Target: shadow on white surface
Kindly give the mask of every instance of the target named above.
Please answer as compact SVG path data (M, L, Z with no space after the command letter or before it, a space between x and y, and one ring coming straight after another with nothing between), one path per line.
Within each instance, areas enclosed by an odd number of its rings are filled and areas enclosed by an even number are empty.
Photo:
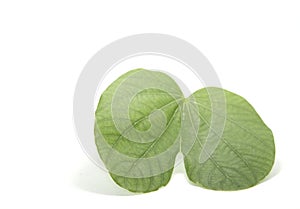
M271 171L264 180L263 179L261 183L268 181L280 173L282 166L282 165L278 159L276 159L272 169Z
M95 193L107 195L123 196L134 195L136 195L120 187L116 184L112 180L107 172L101 169L95 165L91 163L90 163L83 165L75 175L73 179L73 184L80 189L90 192Z
M112 180L107 172L99 168L95 164L89 163L81 167L75 176L74 175L73 184L80 189L90 192L95 193L106 195L123 196L137 195L126 190L120 187ZM273 178L280 173L281 169L281 165L280 161L276 160L272 170L270 173L261 183L268 181ZM178 163L174 169L173 175L180 174L185 174L185 169L183 163ZM188 180L187 178L187 182L189 182Z

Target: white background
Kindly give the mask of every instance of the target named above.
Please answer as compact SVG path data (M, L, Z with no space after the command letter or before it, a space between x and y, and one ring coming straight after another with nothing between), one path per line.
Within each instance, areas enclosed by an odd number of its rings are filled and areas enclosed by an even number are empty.
M300 209L298 194L300 183L299 121L300 115L299 85L300 55L300 1L265 1L261 0L243 1L220 0L200 1L153 0L149 1L136 0L84 1L12 1L0 2L0 128L0 208L124 208L156 208L160 207L217 208L279 208ZM75 85L82 69L87 62L99 49L113 41L125 36L144 32L153 32L170 34L186 40L196 46L212 63L221 80L223 87L244 96L255 108L274 133L277 147L277 157L274 169L268 180L250 189L234 192L218 192L199 188L188 183L179 166L168 185L156 192L142 195L131 195L114 184L106 174L90 162L80 147L73 127L72 110L72 102Z

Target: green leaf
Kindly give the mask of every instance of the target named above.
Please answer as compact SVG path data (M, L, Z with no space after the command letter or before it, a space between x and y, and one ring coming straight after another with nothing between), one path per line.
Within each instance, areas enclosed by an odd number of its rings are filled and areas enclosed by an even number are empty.
M180 89L173 79L164 73L151 71L142 69L136 69L123 75L111 84L101 96L96 112L95 135L95 140L99 154L114 181L123 188L133 192L148 192L153 191L167 184L171 177L176 156L179 151L179 141L181 122L181 117L180 104L184 98Z
M132 192L149 192L154 191L167 184L172 176L176 156L180 151L184 156L184 162L187 175L191 182L202 187L215 190L236 190L248 188L257 184L269 173L273 165L275 156L275 147L272 133L252 107L244 98L223 89L211 87L199 90L186 99L173 79L164 73L141 69L137 69L128 72L120 77L109 86L101 96L95 115L95 141L100 156L112 178L118 185Z
M184 161L187 175L190 180L197 185L210 189L217 190L236 190L248 188L253 186L260 182L270 171L274 163L275 151L275 147L272 132L264 123L251 105L243 98L235 94L225 90L217 88L205 88L194 93L187 101L184 106L183 111L187 116L184 121L193 125L194 118L189 115L197 114L200 119L199 126L194 127L194 137L196 138L192 147L185 155ZM186 139L183 134L183 144Z

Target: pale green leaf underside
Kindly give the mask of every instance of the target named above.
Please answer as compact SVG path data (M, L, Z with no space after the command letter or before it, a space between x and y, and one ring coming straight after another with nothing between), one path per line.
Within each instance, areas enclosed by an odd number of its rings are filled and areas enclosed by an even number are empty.
M140 69L136 69L124 74L110 85L101 96L95 115L95 140L99 154L114 181L123 188L133 192L149 192L154 191L167 184L171 177L176 156L181 150L185 157L184 161L188 178L197 185L211 189L220 190L236 190L250 187L256 184L268 174L273 164L275 148L272 133L268 127L264 124L250 104L241 97L218 88L210 88L209 94L215 94L213 106L205 88L197 91L189 99L184 99L182 92L174 80L164 73ZM200 156L203 152L208 135L219 140L215 150L207 155L207 160L201 161ZM218 96L221 90L225 92L226 102L226 114L218 109ZM218 128L210 130L211 122L225 124L222 134ZM214 106L214 120L212 120L211 110Z
M170 77L160 72L138 69L126 73L110 85L101 96L96 112L95 137L97 148L101 158L109 171L111 176L116 183L127 190L134 192L148 192L156 190L169 182L173 169L176 156L179 151L179 146L180 116L179 104L183 97L180 89L177 85ZM138 82L144 83L151 82L152 78L167 86L160 86L162 89L167 87L173 95L158 89L153 88L142 90L137 89L138 93L134 96L130 102L129 109L129 118L134 127L132 127L120 132L117 127L113 117L111 105L117 89L122 91L133 86L133 90ZM148 142L143 142L143 138L141 138L141 144L129 137L134 137L135 133L128 134L134 130L144 132L152 128L157 129L165 125L166 128L161 132L157 133L153 140ZM120 108L125 104L119 103L116 108ZM124 118L116 118L122 123ZM166 124L161 124L162 119L165 119ZM146 133L146 137L152 136L151 135ZM132 82L128 79L134 78ZM154 111L159 109L159 113ZM126 132L128 136L124 137ZM166 149L170 151L165 153ZM115 153L121 153L119 156ZM155 158L158 154L159 158ZM138 76L140 80L137 80Z
M194 145L190 151L185 157L184 161L187 175L192 182L203 187L215 190L235 190L244 189L255 185L265 177L270 171L274 162L275 153L275 149L272 132L265 124L249 103L243 98L235 94L225 90L217 88L206 88L198 91L193 94L195 107L201 122L200 128L197 134L197 139ZM210 128L215 127L211 123L211 117L214 113L216 118L225 122L223 132L221 135L212 129L215 138L219 140L218 146L206 162L199 162L200 153L205 150L202 149ZM222 102L218 95L221 95L220 92L225 96L226 114L212 111L212 101L217 105ZM210 97L215 97L211 102Z

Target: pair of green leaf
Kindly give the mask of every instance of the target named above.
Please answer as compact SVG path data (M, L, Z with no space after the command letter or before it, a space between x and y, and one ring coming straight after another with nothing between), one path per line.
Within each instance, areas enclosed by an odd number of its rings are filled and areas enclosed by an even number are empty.
M236 190L248 188L257 184L269 173L274 162L275 152L275 147L272 133L252 107L244 98L223 89L211 87L199 90L192 94L189 98L185 98L175 81L167 75L161 72L137 69L128 72L117 79L105 90L101 97L96 111L95 140L99 154L114 181L123 188L133 192L149 192L154 191L167 184L171 178L177 153L181 152L184 157L184 163L189 180L202 187L215 190Z

